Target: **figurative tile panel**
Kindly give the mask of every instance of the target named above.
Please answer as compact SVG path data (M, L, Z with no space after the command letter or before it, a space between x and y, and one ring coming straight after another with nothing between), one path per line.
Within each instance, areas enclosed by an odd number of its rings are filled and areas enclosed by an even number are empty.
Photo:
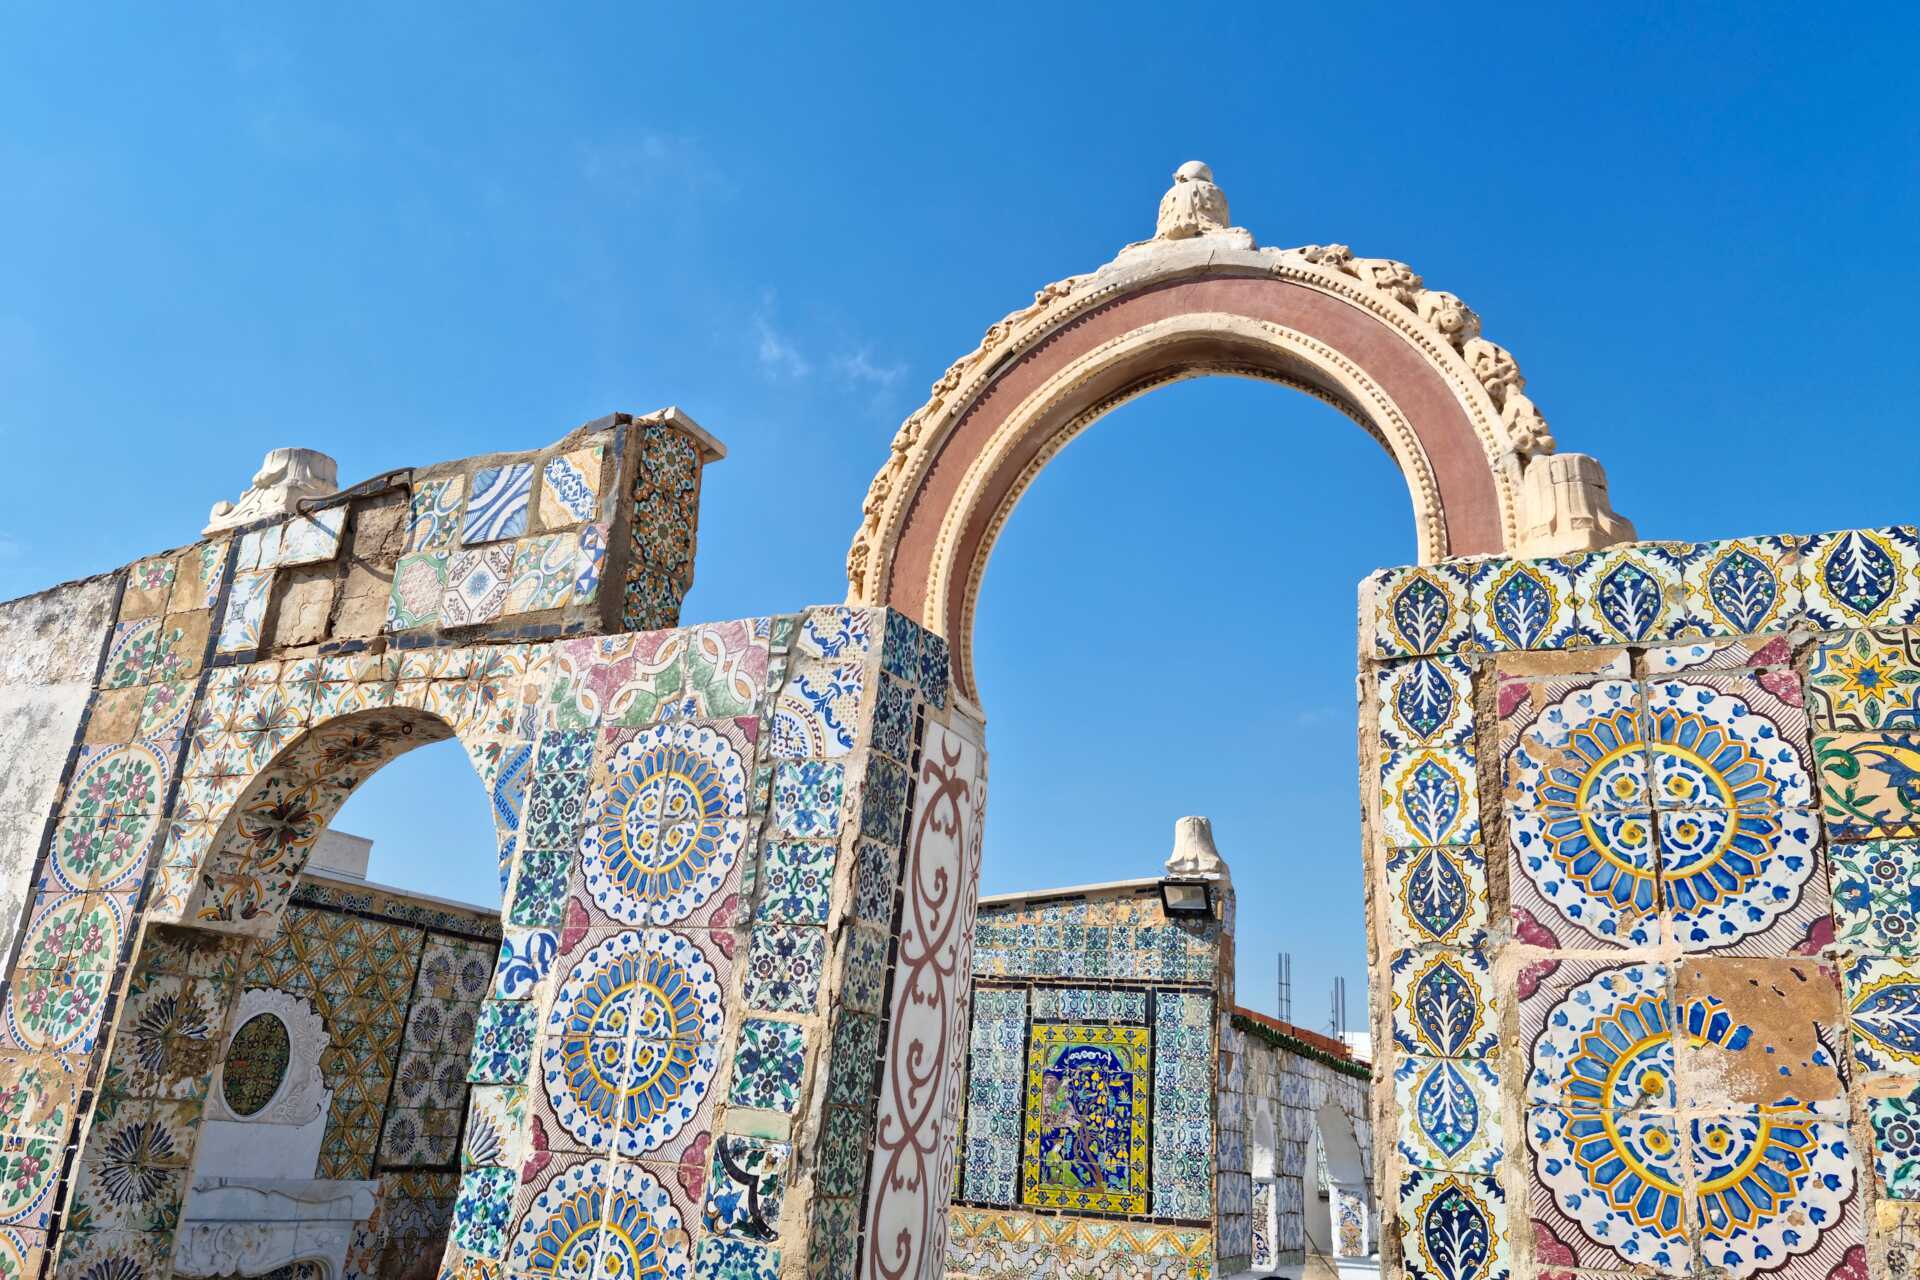
M1029 1206L1139 1214L1147 1210L1149 1186L1148 1151L1149 1099L1152 1069L1148 1029L1107 1025L1039 1024L1030 1034L1026 1080L1025 1130L1022 1157L1021 1202Z

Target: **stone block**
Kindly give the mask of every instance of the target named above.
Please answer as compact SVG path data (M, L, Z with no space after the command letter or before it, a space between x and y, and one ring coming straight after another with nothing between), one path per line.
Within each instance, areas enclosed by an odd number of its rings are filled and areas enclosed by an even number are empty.
M316 644L327 636L327 629L339 583L339 568L332 564L317 564L285 570L278 575L267 631L272 647L283 648Z

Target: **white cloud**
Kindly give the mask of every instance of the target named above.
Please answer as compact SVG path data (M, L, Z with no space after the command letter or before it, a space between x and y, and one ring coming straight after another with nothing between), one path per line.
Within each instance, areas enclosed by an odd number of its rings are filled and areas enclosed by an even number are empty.
M904 364L875 364L870 348L864 348L836 357L833 363L836 371L843 380L850 383L869 385L881 391L891 389L906 372Z
M753 323L759 339L757 357L762 373L776 379L804 379L812 374L812 364L801 352L793 339L776 327L772 318L773 304L769 295L755 313Z
M731 195L732 185L693 137L652 130L642 130L620 139L583 141L575 144L577 163L582 176L591 184L627 191L657 187L670 182L679 193Z

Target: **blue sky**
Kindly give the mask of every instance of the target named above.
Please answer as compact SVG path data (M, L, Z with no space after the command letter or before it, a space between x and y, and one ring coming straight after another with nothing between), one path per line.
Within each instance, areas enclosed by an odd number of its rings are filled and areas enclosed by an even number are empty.
M1920 294L1913 10L1745 5L1545 12L1243 6L1184 20L1162 5L774 10L701 6L298 9L266 5L84 13L69 7L12 8L0 24L0 431L12 472L0 513L0 596L19 594L192 540L214 500L236 496L266 448L297 443L333 453L347 482L393 466L538 445L605 411L679 404L732 447L709 477L689 620L733 617L840 599L844 549L893 429L947 364L1042 283L1094 266L1147 233L1171 169L1193 156L1211 162L1240 223L1273 245L1336 241L1405 261L1479 310L1489 336L1514 351L1563 447L1597 454L1643 536L1686 538L1913 520L1911 300ZM988 891L1153 873L1180 813L1210 813L1242 894L1241 999L1271 1009L1275 949L1295 953L1296 1020L1322 1025L1332 976L1364 982L1351 697L1355 581L1414 552L1404 487L1381 453L1343 418L1280 387L1205 381L1130 404L1066 451L1016 512L986 578L977 650L993 755ZM341 825L377 836L375 875L468 898L488 895L490 853L481 790L450 747L396 763L350 804Z

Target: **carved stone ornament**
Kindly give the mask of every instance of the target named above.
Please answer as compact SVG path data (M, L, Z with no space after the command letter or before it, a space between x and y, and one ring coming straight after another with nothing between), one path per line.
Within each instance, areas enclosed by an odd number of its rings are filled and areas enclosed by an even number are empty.
M270 451L253 477L251 485L236 502L218 501L211 509L209 522L202 532L207 534L294 512L298 501L329 496L338 492L337 465L333 457L317 451L301 448L279 448Z
M1176 820L1173 848L1165 864L1168 875L1227 878L1228 870L1214 843L1210 819L1204 816L1185 816Z
M362 1180L235 1180L214 1178L195 1181L174 1244L173 1269L176 1274L197 1277L262 1275L295 1262L314 1262L330 1280L339 1277L356 1226L373 1215L379 1182Z
M1164 195L1159 205L1155 240L1178 240L1227 229L1229 225L1228 203L1221 188L1214 183L1211 169L1202 161L1187 161L1174 172L1174 184Z
M1574 551L1591 550L1637 538L1633 524L1611 508L1605 471L1597 460L1581 453L1542 455L1529 460L1523 472L1520 493L1521 531L1516 554L1524 556L1555 556Z
M270 1014L280 1020L288 1032L289 1052L286 1073L273 1098L260 1111L248 1116L235 1115L226 1102L224 1090L224 1060L215 1068L206 1106L207 1120L297 1126L307 1124L326 1112L332 1093L324 1086L319 1063L329 1042L324 1021L305 999L293 993L275 989L251 988L241 994L230 1025L235 1034L258 1014Z

